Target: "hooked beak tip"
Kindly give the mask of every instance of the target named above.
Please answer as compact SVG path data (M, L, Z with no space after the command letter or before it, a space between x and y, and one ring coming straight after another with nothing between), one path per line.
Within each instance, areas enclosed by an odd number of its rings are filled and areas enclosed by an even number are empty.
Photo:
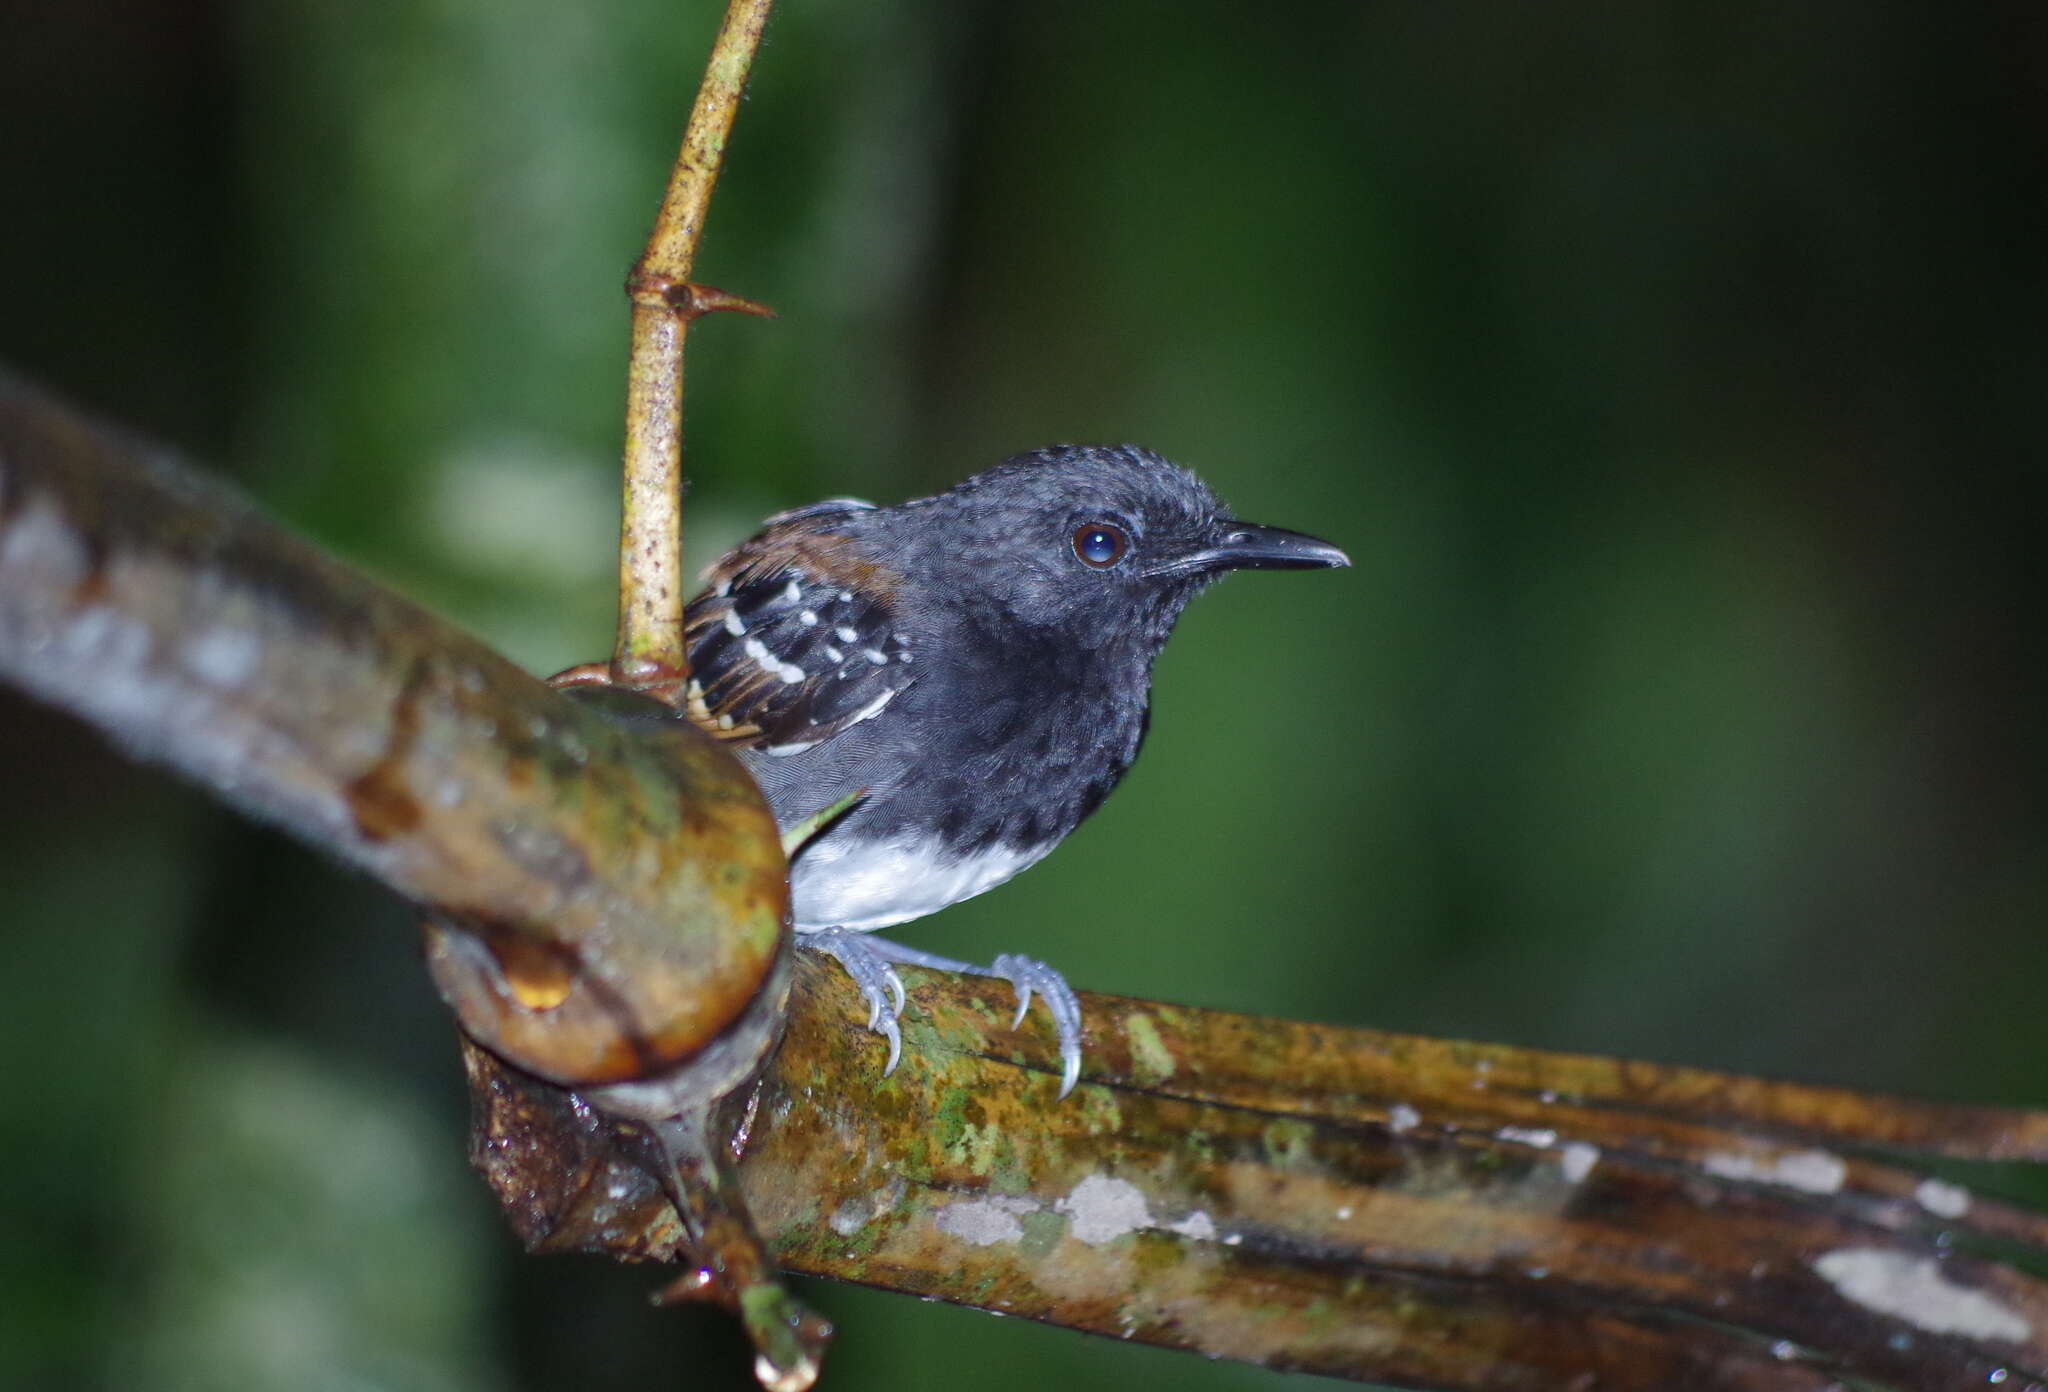
M1281 528L1235 522L1204 558L1213 569L1298 569L1346 567L1352 563L1344 551L1315 537Z

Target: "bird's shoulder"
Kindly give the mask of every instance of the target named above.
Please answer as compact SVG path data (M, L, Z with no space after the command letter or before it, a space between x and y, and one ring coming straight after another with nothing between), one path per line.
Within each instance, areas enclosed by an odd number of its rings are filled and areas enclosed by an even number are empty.
M848 525L873 506L853 499L835 499L774 515L761 532L723 557L706 574L709 587L686 606L685 633L692 678L685 695L690 719L721 739L771 755L799 754L884 710L917 677L915 644L902 628L901 576L869 552Z

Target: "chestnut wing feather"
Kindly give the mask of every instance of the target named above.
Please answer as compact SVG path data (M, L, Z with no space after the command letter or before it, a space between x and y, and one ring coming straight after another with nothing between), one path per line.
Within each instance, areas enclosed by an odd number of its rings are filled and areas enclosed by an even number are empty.
M689 603L684 622L692 678L685 707L692 720L720 738L773 755L798 754L883 710L914 678L914 655L897 630L892 606L896 576L863 557L851 539L832 528L864 505L839 500L772 517L766 530L722 559L708 575L713 587Z

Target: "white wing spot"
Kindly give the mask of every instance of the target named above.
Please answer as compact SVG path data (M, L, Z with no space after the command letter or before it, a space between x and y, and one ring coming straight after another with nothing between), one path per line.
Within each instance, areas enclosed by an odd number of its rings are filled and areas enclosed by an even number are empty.
M863 654L870 663L877 665L885 665L889 658L883 653L875 648L863 649Z
M834 629L835 635L841 642L851 644L858 641L858 632L850 626L840 625Z
M819 621L817 614L813 610L801 610L798 616L800 623L806 627L815 627Z
M797 665L781 662L756 638L749 637L743 647L748 655L786 684L801 683L807 675L804 669Z
M846 728L877 715L898 693L898 688L892 688L885 691L846 722Z
M824 645L822 650L829 662L837 663L843 660L844 655L841 650L830 645Z
M728 608L725 612L723 618L723 625L727 632L734 636L744 636L747 631L746 626L734 608Z
M802 588L796 580L792 579L786 586L782 596L788 603L799 603L802 598Z

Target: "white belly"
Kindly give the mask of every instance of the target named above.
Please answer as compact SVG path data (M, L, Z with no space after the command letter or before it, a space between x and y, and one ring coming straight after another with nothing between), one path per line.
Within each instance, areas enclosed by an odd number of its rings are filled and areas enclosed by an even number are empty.
M795 927L800 931L834 927L867 932L922 917L996 886L1042 858L1051 846L1026 851L998 845L958 861L946 862L932 843L835 843L827 841L802 851L792 869L792 904Z

